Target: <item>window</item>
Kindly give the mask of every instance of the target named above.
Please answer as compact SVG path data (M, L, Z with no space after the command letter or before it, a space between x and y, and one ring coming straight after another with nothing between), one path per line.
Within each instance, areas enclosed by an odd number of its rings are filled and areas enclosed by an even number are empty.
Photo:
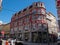
M22 25L23 21L21 20L19 20L19 25Z
M36 32L33 32L32 35L32 42L36 42L38 37L38 36Z
M15 26L14 31L17 31L19 29L16 27Z
M25 33L24 36L25 41L28 41L29 39L29 33Z
M43 9L41 9L41 14L45 14L45 10Z
M37 7L37 2L36 5Z
M38 10L38 14L40 14L40 10Z
M36 24L33 24L33 30L36 30Z
M47 30L48 29L46 24L44 24L42 25L43 29L41 30Z
M17 22L14 22L14 26L17 26Z
M36 13L36 9L32 10L32 13L35 14Z
M25 21L25 22L29 22L29 16L26 16Z
M43 16L38 15L38 20L41 20Z
M11 28L11 34L15 33L14 32L13 28Z
M48 26L52 25L51 24L51 21L47 19Z
M57 6L60 6L60 1L57 1Z
M23 26L19 26L19 30L23 30Z
M32 15L32 19L33 21L37 19L36 15Z
M38 2L37 7L40 7L40 3L39 4Z
M42 7L42 2L41 5Z
M42 30L42 24L38 24L38 29L41 30Z
M24 29L27 30L29 30L29 25L25 25Z

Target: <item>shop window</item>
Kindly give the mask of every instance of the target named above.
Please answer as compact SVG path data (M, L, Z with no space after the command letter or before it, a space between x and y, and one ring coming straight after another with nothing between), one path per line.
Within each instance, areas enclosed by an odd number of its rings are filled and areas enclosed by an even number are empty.
M43 43L47 43L47 39L43 39Z
M32 33L32 42L36 42L35 43L37 42L37 35L38 37L37 33L33 32L35 33Z
M25 33L24 35L25 41L28 41L29 39L29 33Z
M22 34L20 32L18 35L19 37L18 38L21 42L22 40Z

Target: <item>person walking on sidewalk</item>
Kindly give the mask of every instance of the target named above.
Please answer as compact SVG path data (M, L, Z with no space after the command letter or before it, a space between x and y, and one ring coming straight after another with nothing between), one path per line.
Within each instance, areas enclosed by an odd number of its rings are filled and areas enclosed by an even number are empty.
M6 44L4 45L9 45L8 42L8 40L6 40Z

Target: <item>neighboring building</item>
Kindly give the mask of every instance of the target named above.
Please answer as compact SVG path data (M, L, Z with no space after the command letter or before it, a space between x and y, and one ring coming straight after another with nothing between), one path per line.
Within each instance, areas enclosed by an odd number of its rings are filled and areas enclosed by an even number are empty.
M5 34L4 35L5 37L7 35L8 36L10 32L10 23L6 24L4 24L0 25L0 32Z
M56 0L56 4L57 8L58 20L59 30L60 32L60 0Z
M1 38L5 35L1 35L3 34L1 33L3 28L3 24L1 24L0 27L0 38Z
M57 36L58 36L58 24L57 23L56 17L51 12L49 12L46 14L46 19L48 24L48 32L49 32L50 38L53 38L53 39L51 39L51 41L54 41L54 40L57 41ZM54 39L54 38L56 38ZM56 40L55 39L56 39Z
M50 12L49 11L46 15L46 19L48 24L49 32L51 35L52 33L57 34L58 33L58 29L56 17Z
M60 0L56 0L56 5L57 9L58 19L58 24L59 28L58 33L58 45L60 45Z
M34 3L28 7L21 11L20 11L14 15L11 19L10 28L11 32L10 30L11 37L15 37L12 35L15 35L17 39L18 38L21 40L28 42L32 42L39 43L37 42L42 43L49 43L50 42L49 39L51 38L47 38L49 37L49 26L48 28L49 24L47 21L48 21L46 16L47 14L46 15L46 10L43 2L36 2ZM50 20L50 23L56 23L54 22L57 20L54 19L56 19L53 15L52 18L53 16L53 20L56 20L53 22L54 21L51 22ZM53 24L53 26L55 26L57 25L55 24ZM56 33L58 32L53 32ZM55 41L56 43L56 41L54 38ZM54 42L54 41L50 41L53 42ZM50 25L52 26L52 24ZM54 29L53 31L55 31ZM49 15L49 14L48 13L48 15ZM49 19L49 18L48 17L48 19ZM53 27L54 28L56 27ZM53 35L52 34L52 36L53 36ZM55 36L54 37L55 39ZM51 39L51 40L52 40L53 39Z
M10 33L10 23L6 24L4 24L2 31L4 31L5 35L9 35Z

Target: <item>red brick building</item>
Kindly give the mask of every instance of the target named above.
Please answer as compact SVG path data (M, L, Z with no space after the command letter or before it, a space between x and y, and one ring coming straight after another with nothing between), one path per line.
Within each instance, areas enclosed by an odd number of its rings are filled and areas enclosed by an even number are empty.
M46 19L46 10L43 2L36 2L34 3L28 7L22 10L15 14L14 15L11 20L10 27L11 32L11 36L14 37L15 34L16 37L17 38L24 41L31 42L41 42L45 43L48 42L48 25Z

